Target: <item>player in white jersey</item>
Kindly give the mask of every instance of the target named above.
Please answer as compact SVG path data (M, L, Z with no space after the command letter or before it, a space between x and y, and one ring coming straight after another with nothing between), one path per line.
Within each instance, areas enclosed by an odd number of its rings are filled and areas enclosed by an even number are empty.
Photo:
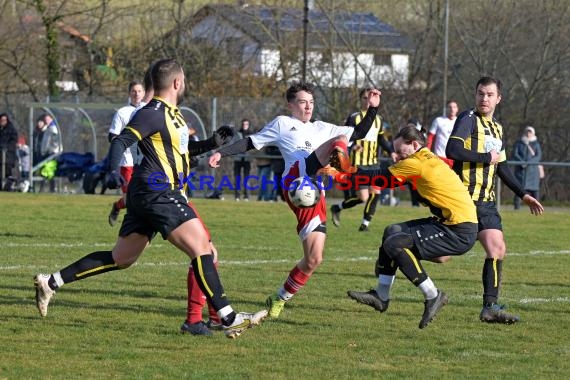
M446 115L438 117L434 120L428 132L427 147L443 160L451 167L453 167L453 160L447 158L446 153L445 154L447 144L455 123L459 110L457 101L452 100L447 101L447 111Z
M283 188L288 189L290 182L299 176L313 176L324 173L331 173L329 165L343 172L354 172L355 168L350 165L347 149L347 143L364 137L372 126L380 101L380 91L375 89L370 92L368 110L358 127L338 126L320 121L311 121L314 108L314 87L308 83L298 82L290 86L286 94L287 104L292 116L278 116L258 132L233 144L221 148L209 158L210 167L218 167L221 157L243 153L252 149L259 150L268 145L277 146L282 154L285 162L285 169L283 177ZM302 242L304 255L291 271L283 285L278 292L267 299L270 317L277 318L283 309L286 301L290 300L305 284L322 261L326 234L326 206L324 192L316 205L310 208L297 208L290 202L287 191L284 191L284 197L297 219L297 233Z
M119 109L114 115L109 132L109 142L114 138L120 134L131 118L135 110L140 108L142 100L145 94L145 91L142 83L138 81L133 81L129 83L129 104ZM137 147L136 144L126 149L122 157L120 164L120 174L125 180L125 184L121 187L122 195L120 199L113 203L112 209L108 218L109 224L113 227L116 223L120 210L126 208L126 197L127 187L133 172L134 165L137 163Z

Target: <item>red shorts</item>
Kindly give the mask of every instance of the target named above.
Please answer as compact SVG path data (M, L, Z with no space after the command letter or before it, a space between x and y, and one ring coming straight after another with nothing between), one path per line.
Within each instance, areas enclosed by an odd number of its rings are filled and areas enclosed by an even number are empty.
M131 179L134 169L134 167L130 166L121 166L120 169L120 174L123 178L125 181L121 188L123 194L127 193L127 191L128 185Z
M287 189L289 188L291 182L295 179L299 177L299 171L298 162L296 162L289 170L283 178L283 196L290 208L295 214L297 221L297 231L301 240L305 240L308 234L313 231L318 227L326 223L326 208L325 193L323 189L321 192L321 196L319 202L314 207L308 208L296 208L290 201Z

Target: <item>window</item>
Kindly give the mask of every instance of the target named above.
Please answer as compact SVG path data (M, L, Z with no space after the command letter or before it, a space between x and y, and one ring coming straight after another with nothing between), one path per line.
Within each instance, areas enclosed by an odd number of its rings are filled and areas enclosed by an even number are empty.
M379 66L391 66L392 64L391 60L391 56L390 54L382 53L375 53L374 56L374 65Z

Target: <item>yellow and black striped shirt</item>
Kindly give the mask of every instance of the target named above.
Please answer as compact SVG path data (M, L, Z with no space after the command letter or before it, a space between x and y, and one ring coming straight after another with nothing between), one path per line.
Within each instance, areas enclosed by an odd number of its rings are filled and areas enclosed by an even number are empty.
M147 185L156 190L161 182L170 185L163 188L180 189L184 194L186 185L185 180L190 173L190 155L188 147L190 136L188 127L179 109L174 105L168 103L161 98L155 97L144 107L137 111L127 125L125 129L134 134L138 140L138 146L144 156L144 158L139 166L135 168L132 182L136 180L138 184L143 186Z
M471 152L479 154L485 154L495 149L500 155L499 162L506 161L505 143L502 125L495 118L486 118L473 109L459 114L453 130L449 138L461 140L464 148ZM484 162L466 161L462 161L455 159L453 169L460 177L469 192L473 201L495 201L495 181L497 174L497 165Z
M377 114L372 126L365 137L362 139L354 141L350 153L351 161L353 165L358 166L376 165L378 162L379 139L382 139L383 129L382 118ZM345 125L356 127L366 114L366 109L352 114L348 118ZM354 149L357 145L361 149Z

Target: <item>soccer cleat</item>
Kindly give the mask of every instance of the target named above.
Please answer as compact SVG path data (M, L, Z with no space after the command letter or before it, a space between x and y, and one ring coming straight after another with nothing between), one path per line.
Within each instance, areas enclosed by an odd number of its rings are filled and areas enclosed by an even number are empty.
M337 205L332 205L330 209L332 216L332 221L334 226L339 227L340 225L340 216L341 210L339 206Z
M367 305L372 307L380 312L385 312L388 308L389 304L389 300L385 301L380 299L375 289L371 289L367 292L348 291L347 294L349 297L355 300L359 303Z
M56 292L49 287L48 282L50 275L46 274L37 274L34 278L34 283L36 291L36 304L41 316L45 317L47 314L49 302Z
M354 173L358 170L356 167L352 166L349 158L346 152L341 149L337 147L332 151L329 161L331 166L341 172L348 173Z
M286 301L282 300L278 295L273 295L275 296L269 296L266 301L266 305L268 308L268 313L269 317L274 318L278 318L281 312L283 311L285 304Z
M426 327L433 319L436 315L441 309L442 307L448 303L448 298L446 294L442 291L438 290L437 296L433 299L424 301L424 312L421 320L419 324L419 328L422 329Z
M224 326L224 332L226 336L231 339L234 339L238 337L246 330L254 326L258 325L266 318L268 313L267 310L263 310L256 313L245 313L243 312L237 313L234 322L229 326Z
M484 306L480 314L480 319L482 322L491 323L512 324L520 321L519 316L512 314L506 313L504 305L499 305L495 303L487 306Z
M369 232L370 230L369 231L369 226L365 225L366 224L361 224L358 230L358 231L363 232Z
M114 203L112 206L112 209L108 217L108 221L110 226L114 226L116 224L120 211L116 206Z
M206 323L207 328L213 331L219 331L223 330L223 325L220 323L216 322L210 318Z
M180 332L183 334L187 333L188 334L194 335L211 336L213 335L209 328L208 329L207 324L202 321L200 321L196 323L192 323L192 324L186 321L181 325Z

